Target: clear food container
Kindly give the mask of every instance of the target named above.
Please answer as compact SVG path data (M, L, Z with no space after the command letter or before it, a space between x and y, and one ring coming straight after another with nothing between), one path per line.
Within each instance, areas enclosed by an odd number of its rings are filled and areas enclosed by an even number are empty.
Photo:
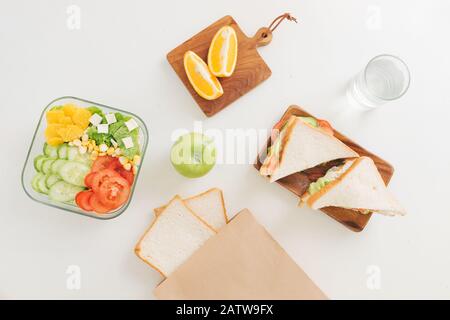
M148 132L145 124L142 119L132 113L90 101L74 97L61 97L51 102L42 112L27 155L22 173L22 185L27 195L33 200L46 205L67 211L99 219L112 219L123 213L127 208L132 198L148 142ZM127 177L129 183L126 191L127 199L124 195L120 200L120 206L116 208L109 203L118 199L109 196L118 196L113 191L123 189L100 188L106 184L98 181L110 181L97 179L97 192L80 183L82 180L86 185L86 176L93 172L95 159L110 159L124 166L116 169L121 176L116 182L123 181L122 177L128 176L132 173L131 183ZM98 113L103 118L103 122L98 123L93 130L99 135L92 139L89 128L94 127L95 118L91 116L97 111L92 111L88 126L83 132L83 136L79 138L81 144L77 141L66 141L83 128L86 122L86 117L80 120L79 116L73 116L73 112L67 119L66 114L72 111L67 105L89 110L101 110L104 114ZM73 194L77 196L83 191L96 193L96 202L101 195L106 197L100 203L100 209L105 202L111 210L105 213L85 210L79 206L80 200L76 199L70 200ZM133 139L126 137L119 141L114 141L115 136L111 140L110 146L103 142L99 145L95 143L99 136L104 137L100 133L104 134L105 124L100 130L100 125L106 121L108 130L112 133L113 122L111 114L116 118L121 117L121 123L116 119L116 124L114 128L120 128L122 133L127 130L134 131ZM84 202L83 208L92 209L93 199L92 195ZM47 116L50 110L64 110L56 112L58 116L56 120ZM52 131L48 127L56 122L51 128L63 129L56 134L57 138L52 138ZM75 120L81 124L77 130L74 123ZM71 129L65 129L67 125L72 125ZM108 147L105 153L103 143ZM133 158L127 158L134 154Z

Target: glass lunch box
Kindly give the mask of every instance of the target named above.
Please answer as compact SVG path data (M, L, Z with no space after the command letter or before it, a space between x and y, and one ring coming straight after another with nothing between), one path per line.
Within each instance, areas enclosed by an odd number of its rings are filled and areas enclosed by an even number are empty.
M56 99L51 102L46 106L41 114L38 125L35 131L24 165L21 179L24 190L31 199L40 203L67 211L98 219L108 220L117 217L123 213L127 208L133 196L136 184L144 158L148 142L148 133L147 128L142 119L135 114L97 103L79 98L67 96ZM88 108L93 106L99 108L105 113L120 113L127 117L132 117L139 128L138 139L140 151L140 163L137 167L134 176L134 181L130 187L130 192L127 200L118 208L106 213L98 213L85 211L72 202L70 203L55 201L51 200L48 195L38 192L32 187L32 183L37 171L35 167L35 159L43 153L43 149L46 142L45 132L47 125L46 112L57 106L72 104L78 107Z

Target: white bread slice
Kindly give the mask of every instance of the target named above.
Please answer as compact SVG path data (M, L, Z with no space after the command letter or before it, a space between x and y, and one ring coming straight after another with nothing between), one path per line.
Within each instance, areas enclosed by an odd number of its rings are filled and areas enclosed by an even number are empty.
M287 128L289 131L281 151L279 166L274 171L270 178L270 183L294 173L302 171L332 160L359 157L359 155L340 140L302 121L299 117L295 117L291 128Z
M147 231L143 236L136 246L135 251L138 257L165 276L169 275L181 264L185 261L211 237L216 232L198 217L187 207L179 196L175 196L168 204L161 213L154 221Z
M192 197L183 200L186 205L203 220L210 225L213 229L218 230L226 224L228 223L228 219L224 202L223 194L222 190L216 188L212 188L202 193ZM158 215L161 213L164 207L154 209L155 214Z
M196 196L191 197L183 200L187 206L201 218L216 230L218 230L222 227L228 223L228 219L224 202L223 194L222 190L217 188L213 188Z
M307 200L307 204L314 209L318 209L330 206L356 210L367 210L387 215L404 215L406 212L388 190L379 172L372 159L368 157L362 157L355 160L350 168L343 174L334 181L327 185Z

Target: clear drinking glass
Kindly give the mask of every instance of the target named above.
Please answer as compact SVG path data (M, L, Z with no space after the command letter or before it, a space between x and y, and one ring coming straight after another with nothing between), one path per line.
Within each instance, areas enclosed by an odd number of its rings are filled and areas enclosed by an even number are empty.
M79 107L84 107L97 106L106 113L113 112L119 112L124 115L133 117L139 126L139 136L138 138L141 149L141 157L143 162L148 142L148 133L147 128L143 120L135 114L108 106L90 101L74 97L61 97L49 103L42 112L27 155L22 173L22 186L28 196L33 200L45 205L58 208L70 212L87 216L98 219L106 220L116 218L126 210L132 198L139 175L140 171L140 165L135 177L135 181L132 186L128 200L119 208L112 212L104 214L98 214L85 211L73 204L57 202L50 200L48 196L37 192L31 187L31 182L36 172L34 165L33 160L37 155L42 154L42 149L45 142L45 137L44 132L47 124L45 117L46 112L55 106L66 104L68 103L77 105Z
M392 55L384 54L375 57L368 63L364 70L357 75L351 82L347 91L347 95L351 103L368 109L372 109L380 106L389 101L396 100L405 94L409 87L410 81L410 73L406 64L399 58Z

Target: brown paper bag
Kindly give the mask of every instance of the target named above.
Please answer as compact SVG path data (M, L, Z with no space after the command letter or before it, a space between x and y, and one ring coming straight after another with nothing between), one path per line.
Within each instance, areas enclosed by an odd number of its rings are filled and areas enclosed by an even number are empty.
M328 299L324 294L259 223L255 219L251 213L245 209L238 214L230 223L222 228L219 233L211 238L184 263L155 289L154 294L158 299L237 299L242 300L257 299Z

